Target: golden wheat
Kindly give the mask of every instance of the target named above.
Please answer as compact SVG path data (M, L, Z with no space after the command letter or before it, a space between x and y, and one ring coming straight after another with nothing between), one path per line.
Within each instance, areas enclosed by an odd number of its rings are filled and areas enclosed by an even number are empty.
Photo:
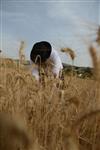
M0 112L8 114L12 116L20 115L24 120L27 128L22 127L20 128L18 127L20 123L15 121L16 120L7 119L6 115L3 115L0 120L2 127L2 129L0 125L1 132L5 140L6 146L0 141L0 149L3 150L13 149L14 150L21 146L20 150L25 150L25 143L27 143L26 146L30 146L30 143L32 140L33 146L30 150L62 150L99 150L100 146L99 142L100 136L100 119L99 115L100 105L100 93L99 95L100 88L99 84L100 82L99 77L96 77L96 80L88 79L81 79L74 76L71 78L66 75L64 76L64 80L56 79L52 77L48 77L44 75L44 82L38 82L31 76L30 72L25 69L20 68L16 67L7 67L7 63L6 65L1 67L0 78ZM94 67L94 74L97 76L99 73L97 58L96 53L93 48L90 50L93 61ZM7 134L13 138L14 142L8 138L5 139L6 135ZM30 140L27 130L28 130L32 137ZM73 60L76 57L72 57ZM2 144L4 145L2 149Z
M0 150L16 150L24 146L24 149L28 149L31 144L31 141L29 137L28 132L26 132L25 126L20 122L18 122L20 121L16 119L16 120L9 115L4 113L0 113Z
M70 56L72 60L74 60L76 56L74 51L72 49L68 48L62 48L61 51L64 52L68 53Z

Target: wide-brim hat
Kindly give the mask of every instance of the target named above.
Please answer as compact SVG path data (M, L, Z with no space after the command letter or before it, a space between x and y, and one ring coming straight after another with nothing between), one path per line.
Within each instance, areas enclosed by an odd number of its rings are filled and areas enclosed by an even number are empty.
M50 56L52 49L52 47L50 43L46 41L40 41L42 42L38 42L34 44L30 54L30 59L35 63L41 63L46 61Z

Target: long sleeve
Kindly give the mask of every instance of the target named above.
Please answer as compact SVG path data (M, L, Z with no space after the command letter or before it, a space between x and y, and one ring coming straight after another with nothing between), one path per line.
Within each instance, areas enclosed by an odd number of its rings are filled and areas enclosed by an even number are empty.
M33 63L32 61L30 61L31 67L30 69L31 69L31 73L32 73L32 75L35 77L35 79L39 81L39 71L38 71L38 67L36 66ZM33 65L34 65L34 66Z
M32 70L32 74L36 79L37 80L39 81L39 73L37 68L33 68Z
M51 52L50 60L52 61L53 65L52 71L54 75L55 74L58 78L60 73L60 72L63 68L63 66L61 60L57 51L53 49L52 50L52 54Z

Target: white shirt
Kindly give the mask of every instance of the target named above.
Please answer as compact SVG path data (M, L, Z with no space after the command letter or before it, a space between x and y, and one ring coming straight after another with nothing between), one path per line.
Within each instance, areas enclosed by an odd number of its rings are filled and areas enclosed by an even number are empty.
M59 77L59 75L60 71L64 68L63 67L61 60L57 51L53 48L52 49L52 50L49 58L47 58L51 61L49 62L52 62L52 67L53 65L51 72L58 77ZM35 80L39 80L39 75L38 66L34 67L32 70L32 75L37 79ZM32 60L31 63L32 64L33 64Z

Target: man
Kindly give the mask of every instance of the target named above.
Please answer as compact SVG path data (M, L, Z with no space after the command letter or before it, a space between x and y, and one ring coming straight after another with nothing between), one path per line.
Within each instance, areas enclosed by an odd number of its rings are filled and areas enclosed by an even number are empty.
M60 75L61 70L62 72L63 66L61 60L57 51L53 48L49 42L45 41L40 41L42 42L38 42L34 44L30 54L31 64L34 64L34 66L32 70L32 75L37 79L35 80L39 80L40 78L40 70L41 66L45 66L44 64L48 64L48 63L52 66L50 72L51 70L51 72L54 76L58 78ZM46 71L46 67L44 68Z

